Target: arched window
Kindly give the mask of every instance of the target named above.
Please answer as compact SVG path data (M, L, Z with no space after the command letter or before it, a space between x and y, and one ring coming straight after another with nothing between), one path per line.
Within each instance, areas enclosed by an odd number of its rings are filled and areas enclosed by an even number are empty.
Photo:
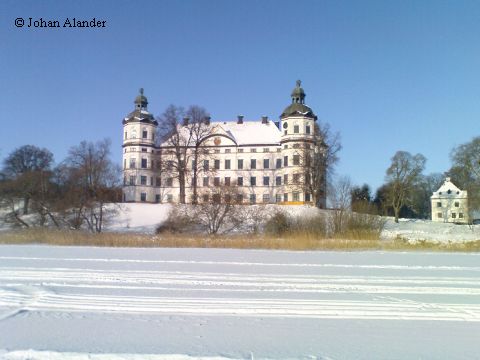
M131 133L131 137L132 139L136 139L137 138L137 134L136 129L133 129Z

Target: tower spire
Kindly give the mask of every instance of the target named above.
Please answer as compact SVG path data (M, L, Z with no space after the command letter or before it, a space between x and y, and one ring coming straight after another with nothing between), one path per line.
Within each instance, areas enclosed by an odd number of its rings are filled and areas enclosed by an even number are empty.
M296 86L292 92L291 96L292 98L292 103L297 103L304 104L306 94L301 86L301 80L297 80L296 82Z
M134 104L135 102L135 108L139 110L145 110L147 109L148 101L146 97L144 95L144 89L142 88L139 89L139 94L135 99Z

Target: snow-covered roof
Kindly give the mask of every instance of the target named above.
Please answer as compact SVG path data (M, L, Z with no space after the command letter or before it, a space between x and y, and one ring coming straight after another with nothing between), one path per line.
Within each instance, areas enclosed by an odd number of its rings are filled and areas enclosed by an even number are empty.
M444 182L437 191L433 193L432 198L445 197L458 197L462 198L467 196L467 191L465 190L460 190L456 185L452 183L450 178L448 177L447 177Z
M264 144L280 144L281 132L277 127L274 122L268 120L267 123L263 123L259 120L255 121L245 121L239 125L236 121L212 122L212 126L217 126L224 130L239 146L243 145Z

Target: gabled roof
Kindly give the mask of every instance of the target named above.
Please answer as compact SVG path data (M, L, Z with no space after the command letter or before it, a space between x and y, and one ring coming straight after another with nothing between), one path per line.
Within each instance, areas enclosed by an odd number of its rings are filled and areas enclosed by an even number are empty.
M467 196L467 192L468 191L459 189L456 185L452 183L450 178L448 177L447 177L444 182L437 191L433 193L432 198L445 197L465 197Z

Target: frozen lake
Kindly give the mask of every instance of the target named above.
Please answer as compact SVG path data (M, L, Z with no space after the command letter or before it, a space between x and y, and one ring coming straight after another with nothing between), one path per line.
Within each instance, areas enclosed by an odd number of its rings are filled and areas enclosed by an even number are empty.
M0 359L87 359L88 352L98 359L143 358L150 353L152 359L169 358L176 359L206 357L231 358L386 359L471 359L480 357L480 254L373 252L303 252L207 249L137 249L0 245Z

